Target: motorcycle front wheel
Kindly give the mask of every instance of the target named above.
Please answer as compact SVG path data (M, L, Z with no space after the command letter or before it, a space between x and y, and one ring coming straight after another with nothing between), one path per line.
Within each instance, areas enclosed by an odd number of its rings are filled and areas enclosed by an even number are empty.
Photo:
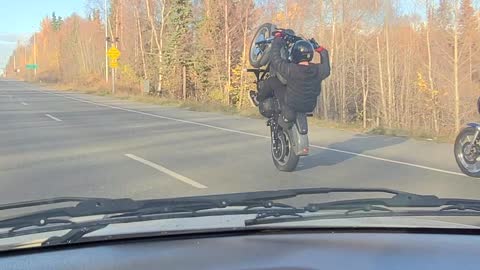
M478 160L480 156L480 147L477 142L473 142L476 132L476 128L470 127L466 127L460 131L456 138L454 146L454 151L455 159L458 165L462 172L469 176L473 177L480 178L480 161Z
M259 44L255 43L264 41L272 36L272 31L274 31L275 27L272 23L265 23L259 27L254 37L250 46L249 53L249 61L252 67L256 68L260 68L268 64L270 57L270 51L271 45L267 43Z
M288 132L280 128L279 128L277 132L276 138L272 137L271 139L272 141L271 145L272 149L272 155L273 161L278 170L286 172L291 172L295 169L299 161L299 156L295 154L295 152L292 145L290 136ZM274 136L274 134L271 135Z

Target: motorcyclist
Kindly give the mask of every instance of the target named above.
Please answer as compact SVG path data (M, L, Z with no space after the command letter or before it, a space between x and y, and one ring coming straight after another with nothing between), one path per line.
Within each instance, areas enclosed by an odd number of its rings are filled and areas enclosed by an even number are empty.
M281 49L285 46L288 35L282 31L277 31L271 46L270 68L272 76L259 85L258 92L250 91L250 98L253 105L257 106L269 98L275 95L280 102L284 122L293 122L296 118L296 112L312 112L316 105L318 96L321 90L321 82L330 75L330 68L328 51L320 45L313 39L309 41L303 40L296 41L293 46L290 54L291 58L291 63L281 57ZM311 62L314 55L314 51L320 53L321 63L317 64ZM285 79L286 84L282 83L276 75L276 71Z

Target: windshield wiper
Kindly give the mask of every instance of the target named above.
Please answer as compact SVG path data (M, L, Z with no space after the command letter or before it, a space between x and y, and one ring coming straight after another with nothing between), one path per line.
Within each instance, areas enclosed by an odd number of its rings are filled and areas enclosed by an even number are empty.
M5 210L69 202L79 202L75 206L55 208L0 220L0 229L11 229L6 233L0 233L0 238L43 232L59 230L77 230L68 237L49 242L55 243L59 242L63 243L71 241L71 237L78 239L92 231L113 223L121 223L151 220L208 216L252 214L256 214L256 219L246 220L245 224L250 225L274 223L296 219L303 220L320 217L310 215L339 209L340 213L321 215L321 218L342 218L351 217L413 214L405 212L394 211L394 208L445 207L434 212L440 215L457 215L461 212L467 215L480 215L480 200L454 199L441 199L432 195L421 195L388 189L362 188L306 188L304 189L294 189L237 193L231 194L145 200L92 198L59 198L0 205L0 211ZM299 196L325 194L330 193L382 193L394 195L390 198L378 198L347 200L322 203L310 203L303 207L298 207L278 202L278 200L293 198ZM79 222L70 220L77 217L94 216L105 215L102 219Z
M251 192L216 195L162 199L144 200L96 198L70 197L64 197L15 203L0 205L0 211L40 206L45 206L64 203L78 203L74 206L60 207L40 211L0 220L0 229L9 229L4 233L0 233L0 238L44 232L60 229L81 229L85 226L89 226L119 222L127 222L137 220L149 220L143 216L163 214L156 219L164 218L191 217L210 215L241 214L253 214L275 208L274 215L278 216L287 212L300 211L291 206L275 202L277 200L292 198L302 195L317 194L324 194L334 192L380 192L394 194L398 194L398 191L386 189L355 189L321 188L308 188L304 189L297 189ZM83 222L79 224L70 220L74 218L94 215L112 215L108 219L92 222ZM215 213L202 213L201 210L228 208L226 207L241 206L241 210L216 211Z
M157 213L194 212L207 209L232 207L233 206L243 206L251 209L257 207L271 208L274 207L291 207L287 205L280 204L273 201L296 197L302 195L336 193L342 192L346 193L357 192L361 193L366 192L374 192L389 193L395 195L403 192L387 189L356 189L334 188L307 188L305 189L295 189L251 192L201 196L145 200L121 199L93 198L71 197L64 197L7 204L0 205L0 211L38 206L43 206L62 203L72 203L79 202L76 206L54 208L0 220L0 228L10 228L30 226L46 225L50 218L66 217L70 218L86 216L114 214L120 214L116 217L136 216Z
M62 236L55 236L51 237L45 241L42 245L43 246L50 246L64 244L68 244L76 242L82 238L85 235L91 232L102 229L109 225L105 224L103 225L94 225L87 227L82 227L74 229Z
M331 202L319 203L310 203L302 208L298 208L294 215L290 213L284 214L271 212L268 216L263 213L257 215L254 219L246 220L244 224L249 225L269 224L284 222L290 222L295 219L309 220L328 219L336 219L353 217L357 218L362 217L408 216L480 216L480 200L449 198L439 198L433 195L421 195L403 192L399 192L390 198L373 198L363 199L341 200ZM317 216L313 213L321 213Z
M36 226L37 227L41 227L56 223L75 223L65 218L69 218L117 213L120 211L127 211L137 209L137 203L131 199L116 199L94 198L68 197L61 197L59 198L30 201L0 205L0 211L38 206L44 206L52 204L67 203L73 203L78 202L78 205L67 207L62 207L39 211L6 219L0 220L0 229L5 228L10 228L9 235L13 234L14 232L23 228Z

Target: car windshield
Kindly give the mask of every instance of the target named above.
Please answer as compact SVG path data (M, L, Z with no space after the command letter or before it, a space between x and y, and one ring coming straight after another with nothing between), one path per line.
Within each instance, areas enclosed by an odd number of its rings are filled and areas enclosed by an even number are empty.
M347 227L351 226L477 228L480 224L480 142L477 99L480 86L480 7L478 1L466 0L151 0L18 0L1 2L0 17L0 247L13 248L37 241L50 244L95 235L120 235L124 233L211 230L256 226L267 227ZM77 234L78 225L85 229Z

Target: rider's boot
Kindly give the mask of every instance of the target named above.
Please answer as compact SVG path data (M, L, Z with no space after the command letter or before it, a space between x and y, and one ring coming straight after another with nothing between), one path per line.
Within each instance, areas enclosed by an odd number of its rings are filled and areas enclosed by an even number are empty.
M281 114L278 118L278 124L284 129L289 129L293 126L293 122L289 121L282 115Z
M258 107L259 105L259 101L257 99L257 92L255 91L250 91L249 94L249 100L252 105L253 106Z

